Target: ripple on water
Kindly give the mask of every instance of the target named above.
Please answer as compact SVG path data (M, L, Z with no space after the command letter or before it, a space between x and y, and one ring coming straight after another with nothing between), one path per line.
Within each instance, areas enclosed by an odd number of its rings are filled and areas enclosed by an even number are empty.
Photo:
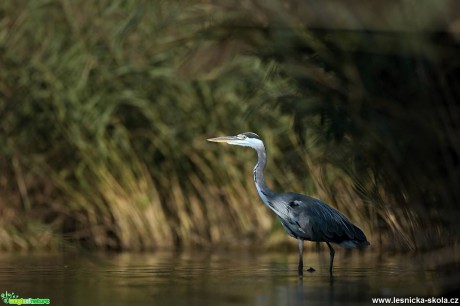
M36 297L51 298L53 304L63 305L70 302L74 305L87 305L90 300L99 305L125 305L134 303L156 305L305 305L327 305L348 303L352 305L369 305L372 297L440 296L445 292L458 292L458 277L451 269L426 269L424 261L402 256L387 257L377 254L350 254L338 251L334 267L334 277L330 278L328 272L328 254L311 252L304 255L305 268L312 267L317 271L310 273L306 272L302 280L297 277L297 254L268 254L236 252L217 253L203 252L166 252L135 254L89 255L1 255L0 260L2 267L0 271L0 290L18 293L22 297Z

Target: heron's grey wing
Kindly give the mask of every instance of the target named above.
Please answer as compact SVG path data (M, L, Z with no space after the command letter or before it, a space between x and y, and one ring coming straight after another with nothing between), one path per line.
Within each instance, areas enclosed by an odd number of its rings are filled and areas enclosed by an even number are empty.
M305 239L316 241L324 241L338 243L345 247L358 247L361 243L368 242L363 232L338 211L324 203L316 199L301 195L296 194L294 198L289 201L289 218L291 222L299 225L301 232L305 233Z

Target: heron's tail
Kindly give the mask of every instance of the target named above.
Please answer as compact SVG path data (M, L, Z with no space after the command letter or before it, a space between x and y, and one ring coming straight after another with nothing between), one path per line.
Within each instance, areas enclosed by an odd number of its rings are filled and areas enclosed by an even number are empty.
M370 244L370 242L366 240L361 242L360 242L356 244L356 248L365 248L369 246Z
M358 226L352 225L353 227L353 237L350 237L350 239L345 240L338 244L342 247L347 248L365 248L369 246L370 244L362 230L357 227Z
M365 248L369 246L370 244L367 240L363 241L353 240L345 240L338 244L342 247L345 248Z

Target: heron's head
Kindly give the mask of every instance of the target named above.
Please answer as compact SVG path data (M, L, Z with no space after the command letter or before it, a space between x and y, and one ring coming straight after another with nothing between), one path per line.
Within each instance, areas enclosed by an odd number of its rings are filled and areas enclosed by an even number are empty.
M262 148L264 148L264 145L261 139L257 134L250 132L244 132L246 133L242 133L235 136L226 136L214 138L207 139L208 141L215 142L223 142L234 145L244 146L251 147L255 149Z

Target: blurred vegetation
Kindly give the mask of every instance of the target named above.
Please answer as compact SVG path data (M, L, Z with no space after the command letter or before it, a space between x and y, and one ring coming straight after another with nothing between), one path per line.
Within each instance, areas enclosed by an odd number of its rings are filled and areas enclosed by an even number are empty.
M430 249L457 241L460 164L459 124L460 74L459 42L460 22L451 16L453 1L442 1L416 5L417 19L413 19L414 2L381 5L379 19L370 9L345 1L319 6L309 1L182 1L2 1L0 8L0 249L58 249L66 245L78 245L93 249L138 250L177 246L250 245L260 242L268 248L289 242L275 218L258 199L251 176L256 157L252 151L208 144L205 138L253 130L264 138L269 151L268 180L273 189L311 194L340 209L366 232L374 248Z

